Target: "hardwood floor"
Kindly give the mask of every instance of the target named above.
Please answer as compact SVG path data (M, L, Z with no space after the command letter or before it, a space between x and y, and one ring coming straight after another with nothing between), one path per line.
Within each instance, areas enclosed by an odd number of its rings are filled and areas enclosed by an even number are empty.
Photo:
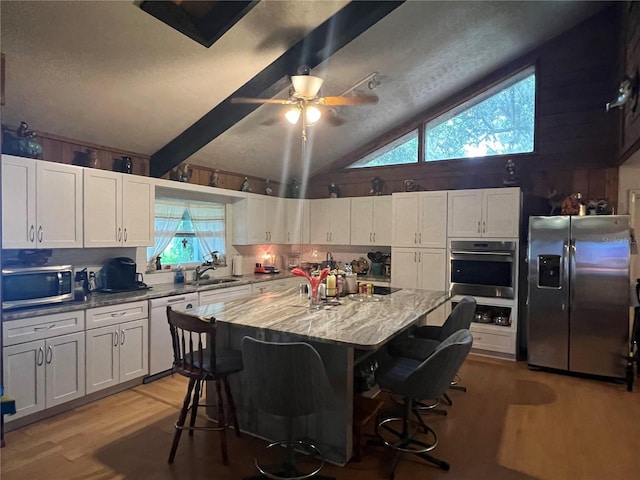
M451 391L452 404L446 417L426 416L427 421L439 435L439 443L432 454L451 463L451 470L445 473L419 459L405 456L397 468L395 479L518 480L534 479L623 480L640 478L640 384L629 394L624 385L527 370L526 364L489 359L471 355L462 369L462 382L468 389L467 393ZM200 479L237 480L256 473L252 458L264 448L265 442L245 434L239 440L231 431L229 437L230 466L222 466L217 432L197 431L192 439L183 434L174 465L167 464L174 424L186 386L183 378L174 376L138 387L6 434L6 447L0 450L2 480L39 479ZM327 464L321 473L345 480L371 480L387 478L386 471L393 454L383 447L365 447L363 461L342 468Z

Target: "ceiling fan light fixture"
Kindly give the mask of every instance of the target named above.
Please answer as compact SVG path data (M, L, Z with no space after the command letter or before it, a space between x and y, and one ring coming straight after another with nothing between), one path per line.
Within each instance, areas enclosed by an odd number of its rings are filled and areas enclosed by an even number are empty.
M323 83L323 79L319 77L308 75L298 75L290 77L295 91L294 96L310 99L316 97Z
M316 106L310 105L305 108L305 120L307 125L309 126L313 125L320 120L321 116L321 112Z
M299 107L291 107L285 114L285 118L293 125L295 125L298 121L300 117L301 113L301 111Z

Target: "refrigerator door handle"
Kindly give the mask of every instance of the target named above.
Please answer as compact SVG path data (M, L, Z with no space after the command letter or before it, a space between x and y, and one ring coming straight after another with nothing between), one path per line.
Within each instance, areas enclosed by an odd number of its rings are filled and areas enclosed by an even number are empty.
M569 277L569 301L571 305L575 300L575 295L576 257L576 249L575 238L571 238L570 241L569 260L570 258L569 267L569 272L567 276Z
M563 243L563 256L561 265L563 270L562 275L562 283L566 288L570 288L569 279L569 264L571 256L570 246L569 242L565 241ZM569 292L567 291L563 296L563 300L561 306L562 312L566 311L567 307L567 299Z

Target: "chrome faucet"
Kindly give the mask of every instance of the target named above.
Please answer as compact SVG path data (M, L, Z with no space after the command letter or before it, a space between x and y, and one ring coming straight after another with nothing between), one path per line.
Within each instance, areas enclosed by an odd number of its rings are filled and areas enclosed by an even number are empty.
M214 263L206 262L201 265L197 266L195 270L195 279L196 281L200 280L202 276L206 271L210 270L214 270L216 269L216 265Z
M331 252L327 252L326 258L326 262L327 268L333 269L334 267L334 260Z

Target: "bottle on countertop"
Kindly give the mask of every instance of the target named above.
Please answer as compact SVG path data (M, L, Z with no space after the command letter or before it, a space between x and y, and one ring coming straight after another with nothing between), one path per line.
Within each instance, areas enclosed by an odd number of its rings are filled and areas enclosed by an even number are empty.
M178 284L184 284L185 280L184 272L183 267L179 265L177 270L175 274L175 283Z

